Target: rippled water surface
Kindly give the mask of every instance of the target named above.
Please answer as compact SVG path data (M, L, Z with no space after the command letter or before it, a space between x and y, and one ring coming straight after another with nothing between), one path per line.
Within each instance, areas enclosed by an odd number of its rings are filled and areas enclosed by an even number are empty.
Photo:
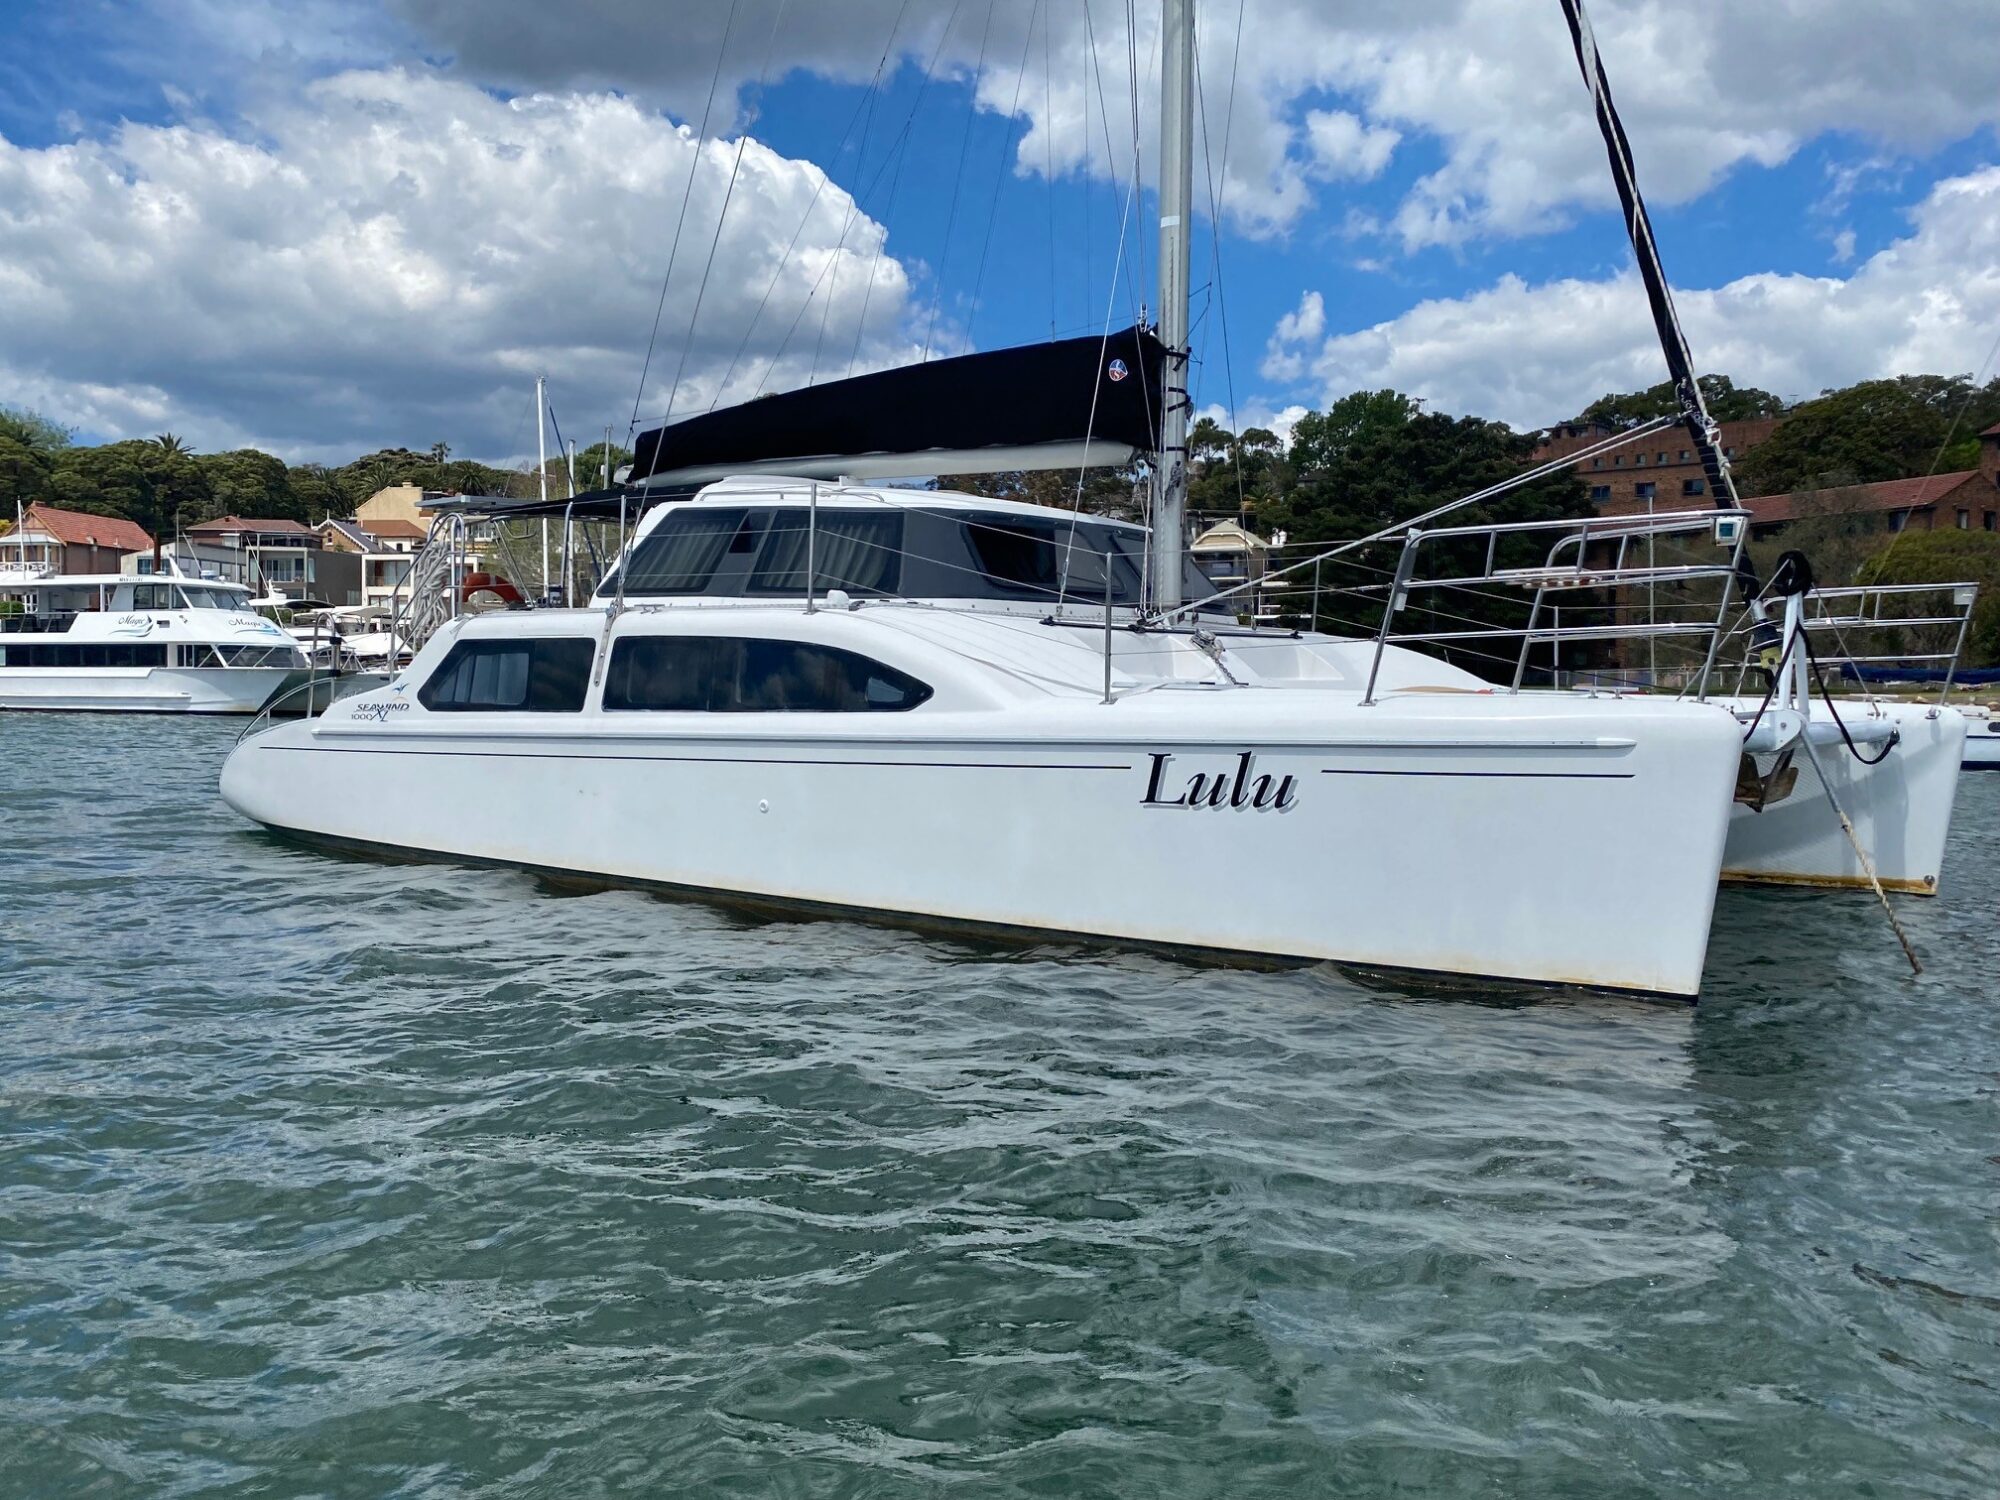
M839 922L777 923L632 893L571 894L513 873L335 858L254 833L217 801L214 774L236 727L216 722L0 717L0 1016L0 1495L1032 1495L1956 1496L2000 1494L2000 871L2000 777L1967 779L1942 898L1901 907L1930 972L1913 982L1868 899L1725 891L1700 1007L1386 989L1325 970L1251 974L1072 946L993 948Z

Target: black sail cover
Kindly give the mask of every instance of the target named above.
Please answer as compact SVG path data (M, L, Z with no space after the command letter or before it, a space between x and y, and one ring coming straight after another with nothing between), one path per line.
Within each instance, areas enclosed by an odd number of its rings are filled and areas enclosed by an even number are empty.
M1091 463L1124 462L1137 453L1157 452L1160 439L1160 380L1165 348L1150 330L1137 326L1118 332L946 358L796 389L649 430L638 437L629 479L634 483L753 470L815 477L976 472L1073 465L1086 453Z

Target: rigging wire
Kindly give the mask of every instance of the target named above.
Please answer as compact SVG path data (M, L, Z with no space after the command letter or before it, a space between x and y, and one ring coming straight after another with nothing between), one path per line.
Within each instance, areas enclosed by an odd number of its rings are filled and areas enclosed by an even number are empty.
M983 76L995 4L989 0L968 103L941 250L934 273L934 293L920 363L927 362L931 351L943 293L944 279L965 171L965 166L973 124L978 112L978 92Z
M890 204L893 213L896 183L900 180L902 153L912 133L914 122L960 8L956 2L933 52L912 105L872 179L850 196L848 209L832 255L813 282L788 328L752 388L761 391L783 358L820 289L825 284L861 210L861 203L872 195L893 164L896 175L891 185ZM886 232L882 241L878 241L871 267L855 344L856 357L866 321L867 294L871 294ZM863 137L862 153L865 160L867 138Z
M998 201L1006 175L1009 150L1014 138L1014 126L1019 117L1020 103L1033 37L1034 23L1041 10L1041 0L1035 0L1030 17L1007 127L1003 134L994 177L994 182L979 259L975 273L967 319L966 340L971 344L979 306L980 294L996 222Z
M666 426L670 421L689 354L693 346L700 312L712 272L715 257L751 133L747 122L739 135L738 146L697 291L675 376L661 426ZM760 98L767 80L777 35L789 0L780 0L773 14L773 22L758 83Z
M1057 310L1057 264L1055 226L1055 205L1056 191L1053 167L1053 112L1052 101L1053 85L1051 37L1053 6L1043 9L1043 31L1045 95L1042 128L1045 146L1045 170L1048 250L1049 254L1049 301L1051 342L1056 339Z
M955 1L933 52L901 130L892 145L883 167L894 164L887 206L882 222L882 234L875 246L864 288L863 301L845 374L851 377L858 362L867 324L867 317L881 258L894 217L905 157L904 152L912 133L917 114L935 78L939 61L964 1ZM848 223L844 225L841 240L842 246L862 200L857 196L852 205ZM813 378L817 375L817 363L815 359ZM878 169L877 182L883 170Z
M772 275L708 409L714 411L727 387L784 272L790 264L813 213L831 179L830 172L817 173L814 189L796 230ZM908 8L909 0L903 0L863 101L852 115L834 156L836 161L845 154L857 124L861 124L863 157L886 67ZM859 177L862 162L857 159L856 170Z
M1242 461L1242 444L1233 374L1233 358L1230 346L1221 252L1222 223L1216 181L1220 175L1225 192L1244 10L1247 0L1239 0L1236 33L1226 99L1220 172L1211 155L1205 94L1201 82L1198 29L1194 45L1194 68L1210 214L1211 275L1223 348L1223 362L1232 433L1231 452L1240 520L1246 509Z
M732 0L689 166L689 172L676 222L668 259L628 428L628 445L637 429L639 412L678 251L680 240L707 136L709 122L737 13L737 0Z

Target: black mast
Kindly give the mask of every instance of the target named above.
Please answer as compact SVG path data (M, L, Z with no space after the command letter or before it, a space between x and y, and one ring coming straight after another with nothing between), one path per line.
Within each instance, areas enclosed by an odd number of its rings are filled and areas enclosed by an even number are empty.
M1562 0L1582 75L1593 96L1596 117L1607 148L1613 179L1686 429L1699 454L1715 504L1724 510L1740 505L1735 485L1719 440L1719 429L1707 410L1658 251L1648 212L1639 191L1629 143L1614 104L1603 63L1581 0ZM1744 580L1754 598L1754 577L1746 572Z

